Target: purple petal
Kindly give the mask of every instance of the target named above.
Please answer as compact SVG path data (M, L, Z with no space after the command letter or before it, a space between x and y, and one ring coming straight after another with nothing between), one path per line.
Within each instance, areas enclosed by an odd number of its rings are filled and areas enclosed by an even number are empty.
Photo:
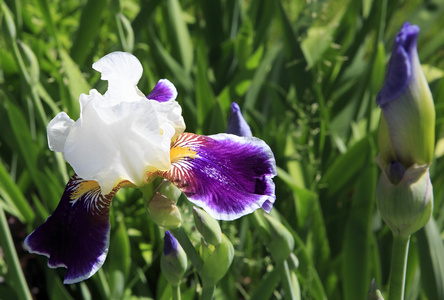
M385 83L377 98L377 102L381 107L399 97L406 88L410 81L412 74L412 60L413 56L417 56L416 43L419 32L419 27L415 25L410 25L407 21L397 35L392 50L392 52L387 71Z
M203 208L215 219L232 220L252 212L265 204L265 208L269 208L275 200L275 186L272 179L276 174L276 168L274 156L268 145L261 140L253 137L240 137L228 134L221 134L210 136L204 136L188 133L184 133L173 143L171 151L172 163L172 170L164 172L158 172L158 175L166 178L171 181L183 191L190 201Z
M109 208L113 197L117 191L118 187L106 196L102 195L98 182L83 180L75 174L67 184L61 200L54 213L25 239L24 246L30 252L48 256L48 266L52 268L61 267L67 268L64 283L69 284L76 283L92 276L103 264L108 251L110 226L109 221Z
M177 91L175 87L169 80L165 79L160 79L152 91L148 94L147 98L151 100L155 100L159 102L166 102L171 100L175 100L177 96Z
M234 102L233 102L231 106L231 109L227 126L226 133L234 134L234 135L250 137L253 135L249 126L243 117L238 104Z

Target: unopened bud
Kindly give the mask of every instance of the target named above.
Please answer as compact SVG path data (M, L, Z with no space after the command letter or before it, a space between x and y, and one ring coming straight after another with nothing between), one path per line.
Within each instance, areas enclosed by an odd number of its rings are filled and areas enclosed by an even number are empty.
M293 251L295 242L293 236L285 226L281 223L275 219L268 215L265 215L265 217L268 222L270 226L271 235L271 239L267 246L275 262L279 263L287 259Z
M187 257L185 252L179 243L169 231L166 231L164 238L164 249L163 253L161 257L161 269L163 274L168 281L172 286L177 286L182 278L187 268Z
M382 296L381 292L376 284L375 279L372 279L372 281L367 294L367 300L384 300L384 298Z
M168 229L174 229L180 226L182 221L181 214L178 208L173 201L163 194L156 192L154 196L149 203L147 209L152 220L158 225L164 227Z
M193 207L193 214L196 226L198 230L206 242L211 244L217 247L221 242L221 229L218 222L207 213L203 210L197 207Z
M232 262L234 255L234 248L232 244L228 238L223 234L222 234L220 243L214 250L209 257L207 257L201 270L200 274L204 287L209 287L213 286L223 278L228 270Z

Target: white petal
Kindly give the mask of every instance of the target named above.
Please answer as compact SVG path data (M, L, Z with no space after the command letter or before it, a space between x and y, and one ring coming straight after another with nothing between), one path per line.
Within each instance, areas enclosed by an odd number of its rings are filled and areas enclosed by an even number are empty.
M124 52L113 52L103 57L93 64L93 68L101 73L101 80L108 80L108 89L104 96L107 100L107 105L113 105L122 102L129 102L136 101L143 96L137 88L136 86L142 75L143 69L139 60L132 54Z
M185 126L181 113L181 106L174 100L163 102L149 100L142 95L135 85L140 78L141 66L135 57L126 53L113 53L94 63L94 68L103 72L102 78L109 81L109 89L103 96L95 90L91 90L89 95L82 94L79 100L81 107L81 116L75 123L64 114L58 117L66 123L55 122L49 126L51 130L50 144L54 140L52 149L62 152L77 174L86 180L96 180L101 187L103 195L109 193L119 182L127 180L138 186L144 185L147 172L154 172L158 170L166 171L171 168L170 155L171 141L185 130ZM140 75L135 76L132 72Z
M112 106L103 106L101 100L92 98L88 106L84 107L81 126L77 126L72 129L66 143L65 152L65 157L80 177L90 179L97 180L105 194L111 191L115 184L123 180L128 180L137 185L143 185L145 175L148 171L159 170L168 170L170 166L169 150L172 134L168 133L161 134L157 114L152 101L145 100L133 103L122 103Z
M65 112L61 112L54 117L47 126L47 130L48 144L49 148L53 151L63 152L65 147L66 139L72 127L74 126L75 122L71 119L69 117Z
M180 105L175 101L159 102L152 100L152 106L156 108L160 129L161 127L161 131L170 136L174 139L184 132L186 126L185 125L182 115L182 110Z

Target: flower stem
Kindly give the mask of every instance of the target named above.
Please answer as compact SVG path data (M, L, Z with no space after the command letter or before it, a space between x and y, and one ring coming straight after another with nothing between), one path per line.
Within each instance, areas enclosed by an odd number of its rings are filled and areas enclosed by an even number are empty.
M194 266L198 273L202 270L203 262L200 256L192 244L182 227L178 228L170 231L179 242L182 247L186 253L191 262Z
M405 284L408 252L410 239L410 235L406 237L394 235L393 240L392 256L390 276L389 297L390 300L403 300L404 298Z
M177 286L172 286L172 300L181 300L180 287L180 285L175 285Z
M291 299L297 299L295 288L292 283L291 272L289 268L288 263L287 261L284 261L280 269L281 273L281 276L283 287L287 296L286 297L286 298Z
M0 243L2 247L4 253L5 259L8 264L8 277L11 278L11 285L14 289L17 295L19 300L31 300L32 298L30 293L23 273L20 264L9 229L5 214L1 205L0 206Z

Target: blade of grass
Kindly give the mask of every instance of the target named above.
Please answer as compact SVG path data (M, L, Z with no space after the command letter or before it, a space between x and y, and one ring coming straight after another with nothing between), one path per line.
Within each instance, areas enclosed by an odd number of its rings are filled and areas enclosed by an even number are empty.
M35 216L33 211L24 196L20 190L9 175L2 163L0 163L0 194L9 207L13 208L13 211L16 212L15 216L19 218L22 223L32 223Z
M95 47L90 47L95 37L100 31L102 19L102 14L106 11L106 7L108 4L108 0L89 0L86 4L82 10L82 14L78 24L79 24L70 52L72 59L79 65L83 65L85 61L91 50L95 49Z
M3 209L0 204L0 244L2 245L2 249L5 256L5 259L8 264L8 276L11 280L10 282L14 289L17 295L19 300L31 300L32 298L30 293L18 259L14 244L9 228Z
M181 64L188 75L190 73L193 62L193 48L190 36L187 25L183 17L183 13L180 4L179 0L165 0L162 7L165 13L166 27L167 25L169 30L172 46L172 50L173 54Z
M444 247L440 231L433 216L422 230L421 230L415 234L418 240L418 247L421 270L421 280L425 294L427 295L429 299L444 299Z
M368 284L371 280L370 267L370 244L371 224L372 208L374 205L374 188L376 180L375 168L370 165L361 170L359 179L356 186L356 192L353 197L352 202L350 215L345 229L344 240L344 244L342 252L342 279L344 294L344 299L364 299L368 288Z

